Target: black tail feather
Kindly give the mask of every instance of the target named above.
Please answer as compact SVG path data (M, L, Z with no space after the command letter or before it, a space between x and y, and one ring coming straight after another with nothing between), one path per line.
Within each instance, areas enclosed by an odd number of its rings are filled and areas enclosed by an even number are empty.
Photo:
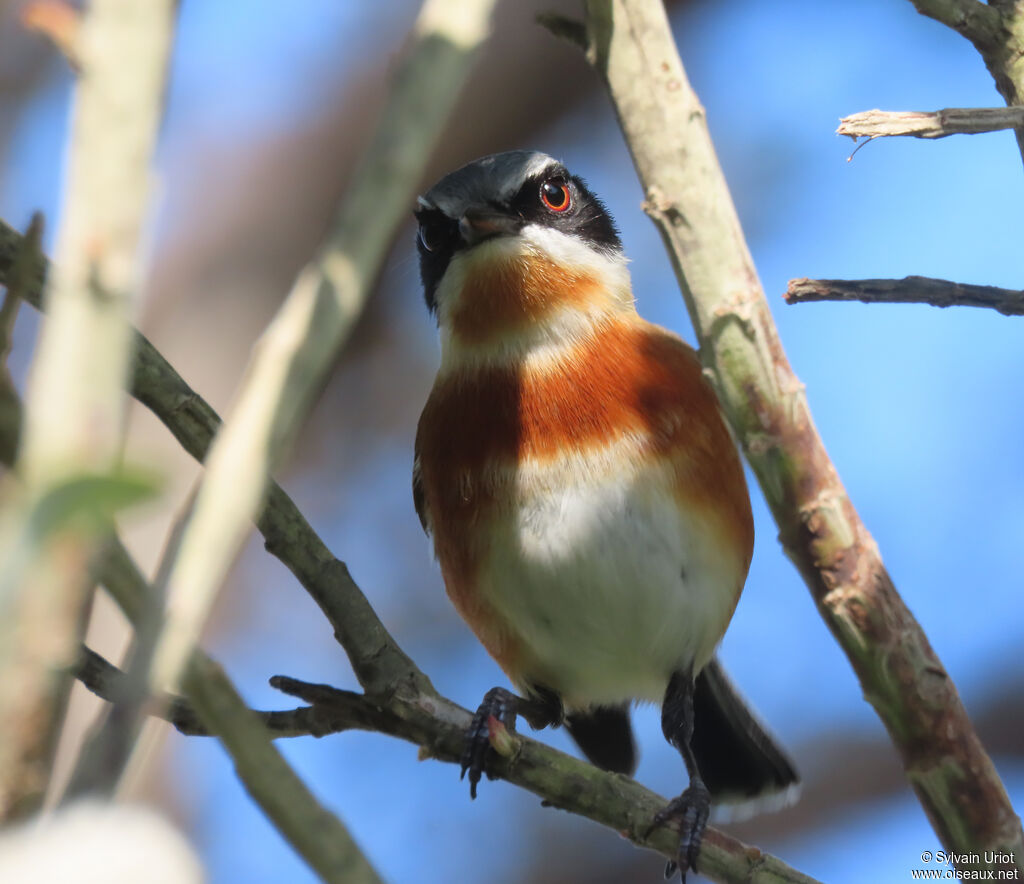
M782 749L760 723L729 680L716 658L703 669L696 679L694 701L694 731L691 743L702 778L716 801L734 802L748 800L771 794L788 792L798 784L799 778L792 764Z
M569 714L566 718L566 728L585 755L595 765L605 770L632 775L637 765L637 753L630 720L628 703L619 706L596 707L585 712Z

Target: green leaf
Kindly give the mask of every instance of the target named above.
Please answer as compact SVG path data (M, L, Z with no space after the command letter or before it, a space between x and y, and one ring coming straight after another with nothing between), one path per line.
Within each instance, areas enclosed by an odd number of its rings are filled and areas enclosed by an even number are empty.
M159 489L160 483L154 474L132 469L124 469L114 474L83 474L67 478L48 490L32 507L28 521L29 534L34 543L43 543L46 538L73 523L82 523L83 527L94 527L108 523L117 511L153 497Z

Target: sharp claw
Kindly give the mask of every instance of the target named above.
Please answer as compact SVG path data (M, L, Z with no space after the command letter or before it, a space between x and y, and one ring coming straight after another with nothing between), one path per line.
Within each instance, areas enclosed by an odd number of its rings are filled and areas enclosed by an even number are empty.
M465 744L461 760L462 768L461 780L469 772L470 791L471 799L476 799L477 786L486 770L487 759L492 750L491 740L492 720L496 723L501 723L509 731L514 731L516 712L516 696L501 688L494 688L486 694L471 723L465 734Z
M669 880L678 868L685 884L687 871L692 870L696 871L696 862L702 842L703 834L707 824L710 806L710 795L701 782L689 786L683 793L655 815L645 837L646 839L657 828L672 820L678 821L680 837L677 860L669 860L665 868L665 878Z

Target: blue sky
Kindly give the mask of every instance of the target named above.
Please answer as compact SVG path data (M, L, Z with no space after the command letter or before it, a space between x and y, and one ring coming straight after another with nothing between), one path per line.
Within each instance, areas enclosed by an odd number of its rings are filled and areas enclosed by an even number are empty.
M821 304L787 307L781 297L790 277L895 277L916 274L1011 287L1021 287L1022 160L1010 133L927 141L891 139L869 144L847 163L853 144L833 135L839 116L875 107L916 110L1001 104L983 64L969 43L901 3L867 0L854 4L730 0L696 3L675 21L684 62L698 91L789 358L806 388L818 428L904 599L923 625L971 710L996 694L1001 680L1024 675L1019 646L1024 609L1024 469L1021 458L1020 321L979 309ZM366 36L381 20L361 3L304 0L300 17L288 3L184 2L160 161L168 175L202 140L239 144L306 124L318 114L320 78L356 76L375 50ZM502 784L490 784L472 806L453 767L415 761L415 748L372 735L350 734L336 739L288 741L284 750L326 802L341 814L388 880L455 881L488 856L504 857L490 881L521 881L508 865L545 821L535 799ZM881 738L881 726L776 541L776 528L755 488L758 541L747 588L721 652L733 676L794 753L839 734ZM395 532L418 543L408 491L409 437L386 439L358 476L345 476L337 495L361 506L322 504L318 526L401 637L412 593L441 590L423 545L420 586L387 551ZM533 146L560 157L605 199L622 230L641 313L693 339L659 236L639 208L641 192L603 97L555 122ZM305 881L313 877L246 799L220 749L211 742L176 740L173 759L178 797L194 817L192 833L216 882ZM940 847L908 790L763 847L809 873L833 882L907 880L922 850ZM266 685L268 644L284 645L280 667L300 677L349 684L346 663L311 606L299 604L282 567L251 555L242 564L242 576L274 586L245 616L251 629L232 632L216 649L255 703L277 702ZM21 225L33 208L56 211L69 80L55 65L50 79L20 114L0 166L0 217ZM468 707L503 676L473 641L432 643L410 629L410 648L440 688ZM682 766L661 739L655 709L638 711L643 781L669 795L681 787ZM420 312L397 319L409 345L434 352L433 323ZM402 253L388 279L419 307L417 281ZM1024 806L1024 767L996 758L1017 807ZM325 478L298 474L292 491L312 498ZM394 3L394 20L408 21L412 4ZM541 737L565 748L564 734Z

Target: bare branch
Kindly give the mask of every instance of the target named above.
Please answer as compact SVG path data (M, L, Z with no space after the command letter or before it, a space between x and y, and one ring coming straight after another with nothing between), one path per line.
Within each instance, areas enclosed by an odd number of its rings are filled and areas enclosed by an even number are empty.
M472 718L469 712L437 694L429 680L396 644L341 561L335 558L283 490L272 482L258 526L265 538L267 549L288 567L325 613L368 695L362 697L322 685L312 694L295 693L311 698L329 733L334 723L394 735L418 745L426 756L457 762L461 756L464 733ZM626 778L604 772L534 741L521 738L521 752L494 770L497 775L542 797L548 803L602 823L671 859L679 847L669 831L657 829L647 842L642 837L653 815L666 801ZM220 422L215 412L175 371L143 335L136 333L133 395L150 408L192 456L201 461ZM706 830L700 868L711 880L749 884L814 884L812 879L714 829ZM131 620L142 604L130 587L138 571L115 540L103 555L115 559L115 566L100 564L101 580ZM0 283L5 283L21 237L0 220ZM37 307L46 264L40 261L25 299ZM273 683L280 688L304 684L279 677Z
M1007 316L1024 315L1024 291L1003 289L996 287L957 283L945 280L918 276L909 276L902 279L833 280L801 278L790 280L785 298L789 304L820 301L859 301L865 303L923 303L938 307L965 306L991 308Z
M470 713L439 697L398 702L398 714L358 694L283 676L274 676L272 686L311 705L294 710L255 713L273 730L273 736L291 736L309 723L318 728L324 725L326 734L356 728L387 734L421 746L421 758L430 757L450 763L460 763L465 729ZM496 774L543 797L545 804L585 815L609 825L639 845L651 817L666 801L628 778L601 772L589 764L517 734L513 739L513 753L493 767ZM715 880L775 884L814 884L814 880L793 870L775 858L751 849L717 830L708 829L702 859L702 873ZM125 674L95 653L85 648L76 674L88 688L106 699L116 702ZM208 735L190 705L180 697L166 698L167 708L153 710L187 734ZM678 845L670 832L657 832L652 838L661 852L672 857Z
M256 715L251 712L220 668L206 657L195 655L188 666L183 683L200 717L215 732L230 754L245 788L272 821L275 827L306 860L325 882L333 884L381 884L381 879L339 819L322 805L284 759Z
M260 713L246 708L222 669L197 648L192 654L185 684L191 700L168 694L160 695L144 708L147 713L163 717L185 734L219 736L233 758L239 779L285 837L324 880L341 884L381 884L380 880L339 819L323 808L270 742L276 736L324 735L354 728L377 729L365 713L368 706L360 696L349 694L357 702L346 704L341 698L345 692L336 692L331 706ZM151 612L153 590L117 536L109 537L95 566L97 576L137 631ZM110 702L112 715L124 704L137 704L138 685L98 654L83 646L77 664L70 670L86 687ZM88 742L75 770L84 793L97 779L83 765L108 761L102 739ZM11 450L10 438L18 438L20 426L0 424L0 454ZM0 223L0 284L7 280L5 233L10 229ZM29 302L38 300L38 289L26 292Z
M678 836L672 831L656 830L647 838L650 821L667 801L630 778L605 772L590 764L518 734L511 737L514 750L506 757L499 756L488 771L541 797L546 805L581 815L608 826L637 845L653 849L673 860L678 850ZM421 746L421 756L461 764L465 732L472 718L469 713L441 696L395 697L386 708L372 707L377 716L376 729ZM700 856L700 874L714 881L754 884L810 884L815 880L789 867L776 858L750 847L711 827L706 830ZM314 685L278 675L270 681L273 686L308 703L330 707L339 701L343 708L351 703L350 697L326 685Z
M976 134L1015 128L1024 126L1024 107L1014 106L999 108L949 108L931 112L868 110L842 118L836 134L857 138L863 136L868 137L908 136L931 139L941 138L956 134Z
M304 706L286 710L253 711L274 738L287 738L303 736L321 737L350 730L378 730L379 715L372 718L367 713L367 702L361 695L333 688L330 705ZM75 671L77 679L94 694L111 703L118 703L125 686L126 673L92 650L83 645L81 659ZM191 702L181 695L164 694L157 698L149 712L173 725L182 735L208 737L214 735L202 721Z
M996 25L998 13L991 9L990 5L976 0L911 0L918 12L945 24L973 41L984 39Z
M950 27L971 41L982 57L995 82L996 87L1008 106L1024 106L1024 0L992 0L988 4L976 0L910 0L918 12ZM1017 126L1015 133L1021 154L1024 159L1024 126Z
M241 782L285 838L325 881L346 884L380 884L380 879L342 822L333 814L324 808L271 742L273 737L281 734L268 731L266 723L285 728L306 725L310 732L319 725L325 714L314 709L262 714L249 710L220 666L200 651L192 652L183 683L191 706L168 694L160 698L170 704L158 714L195 732L198 725L219 738L231 756ZM152 591L120 541L112 537L97 567L99 578L136 626ZM89 651L76 674L116 700L127 689L129 703L134 701L128 677ZM340 706L332 711L331 723L339 724Z
M75 670L75 677L90 691L112 704L119 704L127 688L125 673L96 652L83 645L81 649L81 658ZM188 701L180 696L165 694L155 698L152 713L167 721L183 734L193 736L210 736L209 730L204 726Z
M996 771L976 735L953 684L886 572L875 544L848 497L816 431L803 390L788 364L707 130L703 109L689 84L662 4L656 0L587 0L588 58L606 81L647 197L647 209L669 249L701 346L701 355L716 381L723 404L779 526L781 543L802 574L822 615L858 675L864 694L885 724L903 760L905 771L944 846L958 853L978 852L979 861L960 868L987 868L984 850L1014 853L1024 864L1024 834Z

